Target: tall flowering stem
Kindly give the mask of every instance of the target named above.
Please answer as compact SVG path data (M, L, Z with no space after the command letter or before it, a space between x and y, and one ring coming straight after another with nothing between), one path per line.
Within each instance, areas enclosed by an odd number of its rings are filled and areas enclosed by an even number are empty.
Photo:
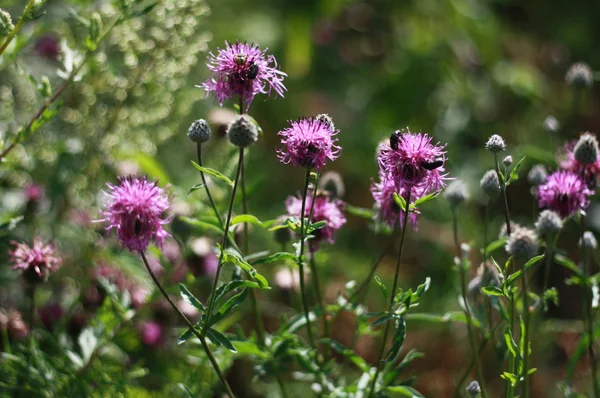
M308 337L310 345L314 348L316 348L311 328L309 312L304 279L304 261L303 261L305 242L305 219L304 215L306 207L306 201L310 179L310 168L306 168L305 184L303 189L300 219L301 226L300 227L300 246L297 261L299 268L299 274L301 293L302 302L306 323Z
M223 226L223 221L221 216L219 212L206 180L205 173L202 171L200 171L201 178L208 198L214 213L218 220L220 225ZM197 157L199 166L203 167L202 156L202 144L198 142L197 147Z
M27 21L30 20L30 15L34 7L37 2L36 0L29 0L17 24L8 35L4 42L0 48L0 56L2 54Z
M221 251L217 268L214 279L213 285L210 296L207 312L207 318L205 324L209 326L215 302L215 292L217 288L219 278L223 265L224 254L227 248L228 238L228 232L230 227L233 211L233 207L237 190L240 177L242 164L244 159L244 149L240 148L237 168L235 178L225 224L224 229L224 234L221 246ZM203 335L205 335L207 331L206 326L203 329Z
M390 300L388 308L388 313L392 314L396 293L399 273L405 239L410 211L408 212L411 201L411 189L409 188L406 195L406 200L407 208L405 212L401 226L402 229L400 239L400 244L393 284L390 296ZM384 354L387 340L390 328L390 322L388 319L385 329L376 367L376 371L371 383L370 391L368 396L372 397L374 393L377 380L382 368Z
M523 291L524 333L523 341L525 342L523 364L523 377L524 381L523 394L525 398L529 398L529 342L530 320L529 297L528 284L526 270L526 262L521 260L522 267Z
M460 261L458 265L459 266L461 283L461 292L465 310L466 321L468 336L476 369L477 375L481 389L481 394L482 398L487 398L487 392L485 386L485 381L475 335L473 328L472 316L467 297L467 266L469 263L465 252L463 255L460 245L458 233L458 220L457 209L456 206L453 210L453 234L456 252Z
M139 251L144 264L155 284L175 311L199 339L201 344L218 376L226 391L227 395L231 398L235 397L216 360L211 350L206 341L205 337L198 331L187 317L172 300L154 273L150 265L149 264L144 251Z
M504 212L506 226L507 236L510 236L511 232L511 226L510 219L509 210L506 191L506 176L503 178L501 178L501 173L499 167L499 162L497 153L494 153L495 169L499 179L501 180L501 194L504 206L503 208Z

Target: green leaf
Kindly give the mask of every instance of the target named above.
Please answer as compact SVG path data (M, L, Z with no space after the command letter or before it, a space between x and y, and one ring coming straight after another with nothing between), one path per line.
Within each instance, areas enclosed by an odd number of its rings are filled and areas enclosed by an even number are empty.
M506 332L504 334L504 338L506 345L508 348L513 357L517 358L518 356L518 352L517 354L518 347L511 335L510 329L507 328Z
M399 193L394 192L393 196L395 203L399 206L402 211L406 211L407 207L406 200L401 196L397 194Z
M502 373L501 378L505 379L510 381L512 387L513 385L513 388L516 384L518 379L516 375L508 372L503 372L503 375Z
M366 373L370 368L366 361L352 350L335 341L331 339L323 339L324 342L332 347L332 349L344 356L354 364L358 367L357 368Z
M233 181L219 171L209 168L203 167L197 164L196 162L192 161L192 163L196 169L200 171L210 175L226 183L232 187L234 186L234 185Z
M251 265L243 259L229 252L225 251L223 254L223 258L224 262L228 263L232 263L238 266L248 274L249 276L257 281L261 288L269 288L268 283L265 277L258 273L256 269Z
M306 316L303 314L298 314L289 320L287 324L281 330L291 333L296 333L300 329L306 325ZM315 311L311 311L308 315L309 320L311 323L317 320L319 312Z
M261 348L255 343L251 341L233 341L232 343L237 351L238 355L243 356L252 356L257 358L260 360L266 360L270 357L270 353Z
M490 254L504 246L506 242L506 238L502 238L502 239L497 240L490 243L486 248L486 257L489 257Z
M387 302L387 288L385 285L377 275L374 278L374 279L376 283L379 287L382 292L383 295L386 302Z
M347 213L360 217L368 219L372 219L375 215L375 211L371 209L357 207L352 205L346 204L346 205L345 209Z
M239 293L233 296L222 305L215 316L211 317L211 325L210 326L214 324L225 317L245 301L248 295L248 290L245 288Z
M441 323L452 322L456 322L467 323L467 319L465 313L461 311L450 311L442 315L439 315L423 313L410 313L405 315L406 320L412 320L432 322ZM482 328L480 323L474 316L471 319L473 326L477 328Z
M423 395L415 389L411 387L405 386L389 386L385 388L385 391L391 393L397 393L402 395L403 396L413 398L425 398L425 396Z
M194 306L194 307L202 312L205 312L206 310L205 306L189 291L185 285L181 284L179 286L180 288L180 292L181 296L185 302Z
M214 302L218 304L223 297L230 292L242 288L260 288L259 284L255 282L247 280L234 280L229 282L218 287L215 292L215 297Z
M486 287L482 288L482 292L490 296L497 296L501 297L504 296L504 295L501 289L497 287L493 286L489 286L491 287Z
M400 316L396 318L395 325L396 329L392 342L393 340L392 346L388 354L386 361L387 363L394 361L398 355L401 349L406 338L406 323L404 317Z
M237 351L230 340L226 336L220 332L213 328L209 328L206 332L206 335L212 343L218 346L222 346L226 348L231 352L236 353Z
M532 258L528 261L527 262L524 267L526 268L524 269L528 269L544 258L544 255L539 255Z
M309 233L322 228L326 226L327 225L326 221L319 221L315 223L310 223L307 230L308 230Z
M526 157L524 155L517 163L513 168L509 176L509 178L507 182L507 186L518 179L518 173L521 166Z
M436 198L442 191L440 190L422 197L418 199L414 202L414 207L417 207L426 203Z
M558 254L553 258L557 261L556 262L562 265L573 272L577 275L583 275L582 270L577 265L574 261L565 256Z
M200 183L195 185L188 191L188 195L204 187L204 184L202 183Z
M209 222L202 220L183 216L178 219L189 225L200 229L204 231L206 230L210 230L222 235L224 232L222 228Z
M270 225L266 225L253 215L249 214L243 214L241 215L235 216L231 221L230 225L233 226L237 224L244 223L249 223L261 226L268 227L273 224L277 222L277 220L272 220L268 222Z
M288 260L295 260L296 256L292 253L286 252L279 252L263 258L257 260L252 263L253 265L270 263L283 261Z
M426 277L425 282L422 284L418 286L416 291L412 296L417 298L417 299L421 297L424 293L428 291L431 283L431 279L430 277Z
M194 332L192 328L189 328L179 336L177 343L178 345L182 344L186 341L193 336L194 336Z
M371 325L372 327L385 323L390 320L393 319L393 315L385 315L375 320Z
M140 152L133 153L121 153L116 156L120 160L132 160L139 165L141 171L145 174L152 178L157 180L160 184L162 186L166 185L170 183L170 179L168 175L165 170L155 157L152 157Z

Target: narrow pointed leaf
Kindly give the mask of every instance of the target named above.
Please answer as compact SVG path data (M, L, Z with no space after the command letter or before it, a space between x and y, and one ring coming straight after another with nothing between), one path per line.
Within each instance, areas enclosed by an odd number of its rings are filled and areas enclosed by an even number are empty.
M192 161L193 166L200 171L210 175L226 183L232 187L234 185L233 181L219 171L209 168L203 167L197 164L196 162Z

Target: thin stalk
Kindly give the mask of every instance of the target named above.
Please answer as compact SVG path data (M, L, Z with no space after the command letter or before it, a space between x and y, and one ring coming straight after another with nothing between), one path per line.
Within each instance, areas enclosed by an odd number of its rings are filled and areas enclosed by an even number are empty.
M311 272L313 275L314 287L316 294L317 299L322 312L322 321L324 334L323 338L329 338L329 323L327 318L327 314L320 286L314 254L310 249L309 251L309 261ZM327 360L328 352L327 345L325 345L324 354L325 361Z
M218 220L220 225L223 226L223 221L221 216L219 212L213 197L208 186L204 172L200 171L201 178L208 198L214 213ZM203 167L202 156L202 144L197 142L197 157L199 166Z
M360 295L364 292L362 299L364 300L370 282L373 278L378 267L380 263L383 259L388 251L392 248L394 242L394 238L396 235L397 229L397 225L392 232L391 238L386 246L372 266L370 271L367 277L356 290L353 297L358 297L360 301Z
M212 365L225 389L227 394L230 398L234 398L234 395L218 364L203 335L198 331L187 317L172 300L152 270L149 264L144 252L140 251L143 262L147 269L155 284L172 307L178 314L181 318L194 333L198 338Z
M501 178L501 173L500 173L498 157L495 152L494 157L495 169L499 179L501 182L501 194L504 204L504 211L505 221L507 229L507 236L510 236L511 232L511 228L508 203L506 192L506 176L503 178Z
M510 292L510 303L509 318L511 336L514 336L514 324L515 302L515 298L514 293ZM514 388L510 380L507 380L506 398L513 398L514 392ZM515 374L516 361L515 357L511 355L509 358L509 373Z
M307 331L310 345L314 349L316 349L310 323L310 319L304 279L304 264L303 259L305 243L305 225L304 221L305 219L304 214L306 206L306 200L310 178L310 169L307 167L304 186L303 190L302 201L300 216L301 226L300 230L301 236L299 251L299 255L297 261L299 268L299 273L301 293L303 308L306 320Z
M24 25L27 20L29 19L29 15L33 7L37 0L29 0L18 22L9 34L0 48L0 56L8 46Z
M228 210L226 221L224 228L224 234L222 242L218 265L214 279L213 285L210 296L207 312L207 318L205 324L206 325L210 325L210 320L214 307L215 292L217 288L219 278L223 265L224 256L227 246L229 233L228 232L230 227L232 216L234 203L238 185L241 169L241 165L243 164L244 152L243 148L240 147L238 164ZM206 334L207 330L205 325L203 329L203 334Z
M489 199L488 199L485 206L484 223L484 229L483 234L484 238L483 243L483 256L484 276L487 272L487 261L488 229L489 207ZM486 298L486 303L484 307L486 312L485 317L487 321L488 333L492 328L493 319L492 302L492 297L488 296ZM490 337L493 343L494 338L494 334L491 334ZM489 283L489 279L488 281L483 280L487 283Z
M406 204L406 210L404 213L403 221L401 226L402 230L400 238L400 246L396 266L392 290L391 289L390 300L388 308L388 313L391 314L393 310L395 295L397 287L399 272L403 251L407 228L411 196L411 190L409 189L407 193ZM378 358L375 374L371 382L370 393L369 391L368 397L372 397L375 391L376 382L382 366L386 343L390 327L390 323L389 319L386 323L384 334Z
M553 248L554 244L553 240L549 238L546 243L545 261L544 268L545 266L544 272L544 276L542 296L548 288L550 272L551 268L553 253Z
M524 386L523 388L524 398L529 398L529 379L528 375L529 367L529 330L530 312L529 307L528 284L525 266L526 262L522 261L523 294L524 327L524 334L523 339L525 347L524 347L523 370Z
M487 398L487 392L485 386L485 381L474 332L472 322L472 316L467 298L467 277L466 269L464 265L468 263L466 259L462 258L460 243L458 232L458 219L457 208L453 207L453 233L455 248L457 255L460 259L461 293L464 304L467 323L466 323L469 341L471 348L473 357L475 362L477 375L481 389L481 398Z
M277 373L275 373L275 377L278 384L281 390L283 398L288 398L289 396L289 395L286 389L285 385L281 379L280 375Z

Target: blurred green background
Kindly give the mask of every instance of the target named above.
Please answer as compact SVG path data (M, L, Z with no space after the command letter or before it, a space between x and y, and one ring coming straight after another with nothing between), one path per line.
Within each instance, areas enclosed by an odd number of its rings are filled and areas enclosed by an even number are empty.
M231 119L232 103L222 108L196 86L211 76L204 63L208 52L224 46L225 40L255 42L275 55L282 70L287 73L285 98L257 96L249 112L261 125L264 135L250 151L247 170L250 211L262 219L273 219L285 213L284 199L301 190L304 172L277 161L278 131L300 116L329 113L340 132L341 157L326 167L342 174L346 187L346 203L371 209L370 181L376 177L375 147L399 127L426 131L448 147L447 172L468 182L472 201L460 211L460 237L479 249L483 243L484 198L477 185L485 170L492 167L492 156L482 148L490 134L502 134L515 161L526 155L522 177L535 162L555 167L555 150L583 130L599 131L597 86L583 92L579 102L563 78L570 64L583 60L594 69L600 62L597 41L600 36L600 3L583 0L533 1L420 0L416 1L348 1L344 0L254 1L164 0L148 14L117 25L87 64L81 78L63 94L59 117L15 150L0 169L1 200L4 219L20 214L26 205L20 191L31 182L43 186L46 194L42 210L3 236L1 244L8 248L8 240L41 234L56 240L67 257L63 280L75 279L76 288L86 284L87 269L102 258L136 267L135 259L118 250L112 237L105 241L97 224L74 227L73 214L78 211L95 220L103 184L125 171L138 171L172 185L176 214L197 215L207 211L202 190L187 196L187 192L200 178L189 162L195 159L195 147L186 136L187 128L194 119L205 118L213 124L214 139L205 147L205 165L231 174L234 166L233 151L222 135L222 125ZM53 47L80 49L85 35L69 8L86 16L97 10L106 22L115 13L107 1L49 1L44 5L45 15L23 29L17 61L3 59L0 79L0 131L8 137L36 111L40 101L20 70L27 66L35 76L48 75L55 88L62 82L56 73L63 63ZM424 205L418 231L409 233L399 286L414 288L430 275L433 284L418 311L440 313L458 309L458 278L453 270L451 217L447 203L440 199ZM406 346L426 353L410 370L418 376L417 387L428 397L449 397L470 356L464 324L410 322ZM533 396L560 396L557 386L578 336L565 326L580 315L579 292L562 284L566 274L557 267L550 280L559 287L561 303L546 316L553 327L541 328L539 346L534 348L534 366L540 369L533 379ZM368 220L350 215L334 246L325 246L317 259L326 284L326 297L332 302L347 280L364 278L374 260L388 244L389 237L375 232ZM531 226L537 210L525 177L508 190L512 219ZM8 268L3 266L0 302L18 306L19 288ZM486 374L494 391L501 392L500 364L490 349L486 353ZM336 319L336 339L350 345L352 317ZM503 221L499 201L491 201L489 235L495 237ZM253 231L253 251L278 248L267 233ZM374 362L378 339L364 338L356 345L359 353ZM391 281L395 259L390 252L377 273L386 281ZM175 222L173 228L182 243L199 233ZM543 121L553 114L562 125L556 133L544 130ZM374 288L366 301L370 308L382 308L384 302ZM16 19L23 2L5 0L3 5ZM566 233L560 247L575 248L574 230ZM600 226L600 213L590 208L590 227ZM220 201L228 194L218 183L214 188ZM476 266L482 259L474 248L471 259ZM276 300L274 291L259 300ZM55 294L63 287L56 281Z

